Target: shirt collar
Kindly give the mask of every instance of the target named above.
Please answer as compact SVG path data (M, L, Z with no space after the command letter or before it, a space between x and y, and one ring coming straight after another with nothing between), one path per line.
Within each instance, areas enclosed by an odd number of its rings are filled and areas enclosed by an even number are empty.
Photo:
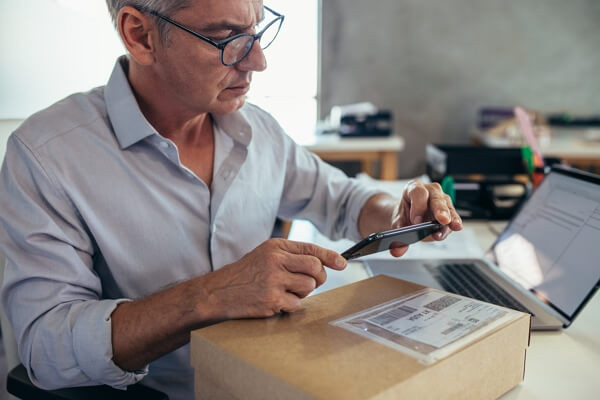
M152 126L146 119L140 109L132 90L126 75L129 63L126 56L120 56L117 61L110 78L105 88L104 94L108 115L121 148L124 149L151 135L156 134L156 130Z
M246 147L250 143L252 136L252 128L245 115L245 107L231 114L212 114L213 120L218 127L235 141Z
M108 115L121 148L124 149L148 137L158 133L145 117L141 111L128 81L126 71L128 70L129 62L126 56L120 56L117 61L110 78L105 88L104 94ZM235 141L245 146L249 145L252 135L252 130L243 108L233 113L220 115L213 114L213 120L218 127Z

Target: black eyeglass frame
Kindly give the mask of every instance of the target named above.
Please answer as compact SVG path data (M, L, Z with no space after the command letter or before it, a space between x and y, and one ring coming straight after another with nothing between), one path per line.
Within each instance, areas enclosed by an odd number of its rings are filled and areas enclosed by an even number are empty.
M259 32L255 34L249 33L243 33L232 36L222 41L217 42L177 22L166 16L161 14L154 10L139 10L143 12L146 12L167 22L212 45L220 50L220 60L223 65L228 66L233 66L237 64L247 57L254 45L254 42L261 39L264 32L276 23L279 22L279 26L277 32L274 36L272 41L266 46L261 49L265 50L274 40L278 34L285 17L281 14L264 5L262 6L276 17L266 26ZM224 50L227 44L241 37L252 37L253 39L252 44L247 49L243 56L233 63L226 63L223 58Z

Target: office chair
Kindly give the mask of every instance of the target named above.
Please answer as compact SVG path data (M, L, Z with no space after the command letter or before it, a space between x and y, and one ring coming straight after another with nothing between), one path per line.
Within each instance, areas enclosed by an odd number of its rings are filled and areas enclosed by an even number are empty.
M115 389L109 386L104 385L100 386L80 387L47 391L37 387L31 382L23 365L20 364L9 372L7 379L7 391L18 398L25 400L104 400L108 399L113 400L168 400L169 398L165 393L150 388L139 383L128 387L126 391Z
M168 400L169 398L165 393L148 387L140 383L128 387L126 391L113 388L105 385L97 386L68 388L48 391L36 387L31 381L24 366L19 363L16 340L9 322L2 307L0 305L0 321L2 336L2 341L5 348L8 373L6 389L12 398L27 400L149 400ZM3 279L5 263L4 257L0 252L0 287Z

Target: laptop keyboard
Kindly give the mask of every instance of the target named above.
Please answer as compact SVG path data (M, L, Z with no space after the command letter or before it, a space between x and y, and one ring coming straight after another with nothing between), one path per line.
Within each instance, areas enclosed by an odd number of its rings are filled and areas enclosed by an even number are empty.
M486 277L486 276L479 272L474 264L444 264L439 266L432 271L435 277L446 291L509 308L531 314L532 313L515 300L505 291Z

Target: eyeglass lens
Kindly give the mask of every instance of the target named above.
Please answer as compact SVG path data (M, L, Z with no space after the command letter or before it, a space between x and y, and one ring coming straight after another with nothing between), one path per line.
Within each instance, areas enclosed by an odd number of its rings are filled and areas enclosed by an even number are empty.
M249 53L254 43L254 35L245 35L237 38L228 43L223 50L223 63L230 65L237 63ZM263 31L259 41L262 49L266 49L274 40L278 34L282 22L281 18L270 25Z

